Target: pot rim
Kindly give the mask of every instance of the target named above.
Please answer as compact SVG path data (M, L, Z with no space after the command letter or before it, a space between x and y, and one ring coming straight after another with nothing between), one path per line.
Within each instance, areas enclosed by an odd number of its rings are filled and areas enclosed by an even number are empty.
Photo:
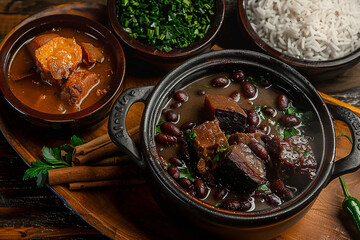
M141 124L141 133L142 155L151 173L162 185L171 194L193 210L202 215L206 218L221 222L225 222L230 225L237 225L240 223L253 226L267 224L288 218L299 212L313 201L327 183L330 176L333 170L335 151L335 135L334 126L331 115L323 100L315 89L308 80L295 70L286 64L272 57L256 52L244 50L233 50L229 49L216 51L200 55L186 62L166 75L162 80L155 88L147 100ZM186 192L176 185L175 181L168 177L159 161L159 155L155 147L154 136L154 127L164 102L177 86L179 86L183 79L178 76L183 76L201 66L207 66L215 61L228 63L235 59L251 62L265 66L261 61L274 64L282 70L281 75L292 76L298 82L292 82L297 90L302 92L307 100L312 106L319 118L323 134L323 152L316 176L302 194L280 206L272 208L266 211L244 213L240 212L233 212L216 208L197 199L185 193ZM304 90L308 90L308 95L305 94ZM289 78L285 77L289 83ZM177 88L184 87L183 85ZM311 94L311 101L309 95Z

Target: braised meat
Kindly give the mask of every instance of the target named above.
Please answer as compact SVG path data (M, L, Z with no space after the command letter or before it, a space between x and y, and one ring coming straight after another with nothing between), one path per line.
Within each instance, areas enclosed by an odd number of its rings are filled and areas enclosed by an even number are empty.
M197 153L199 159L198 166L198 170L201 175L205 174L206 170L206 162L210 161L211 162L214 156L215 152L219 151L221 148L228 147L228 143L225 134L220 130L219 122L216 118L214 121L207 121L193 129L197 137L194 140L194 148Z
M90 90L99 83L99 76L96 74L87 70L83 69L79 69L79 70L74 71L69 77L65 84L62 86L61 97L62 100L67 102L70 106L75 106L81 103L81 102L87 95Z
M312 149L308 140L304 137L297 135L284 139L282 139L276 136L266 144L273 164L277 167L279 171L288 171L297 172L307 174L311 180L315 175L317 164Z
M82 50L83 58L83 62L89 65L91 65L97 62L101 62L100 63L104 61L104 56L101 50L90 43L81 42L80 45Z
M77 44L73 38L56 37L52 39L42 46L35 50L36 65L40 73L43 80L47 81L51 84L61 85L61 80L68 78L71 72L76 69L78 65L82 62L82 52L81 47Z
M236 145L242 143L246 144L247 146L250 142L257 141L255 142L260 142L261 137L261 133L259 132L255 132L257 133L237 133L233 134L229 137L228 141L230 145Z
M245 132L246 122L247 116L245 112L232 98L221 95L213 95L207 94L205 97L205 108L207 113L210 120L218 119L220 124L221 129L228 134L239 132Z
M266 176L265 165L263 161L256 157L256 156L246 144L241 143L238 145L231 146L231 147L225 151L219 165L216 170L216 174L222 179L230 185L235 188L242 189L247 192L253 191L258 185L266 182Z

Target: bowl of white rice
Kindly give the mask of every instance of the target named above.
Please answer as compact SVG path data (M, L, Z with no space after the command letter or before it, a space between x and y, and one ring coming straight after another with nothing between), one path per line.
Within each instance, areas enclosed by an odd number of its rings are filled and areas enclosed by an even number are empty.
M253 44L255 48L283 61L292 66L305 75L308 79L313 81L320 80L330 80L341 74L347 69L360 62L360 0L249 0L238 0L239 20L241 27L241 31Z

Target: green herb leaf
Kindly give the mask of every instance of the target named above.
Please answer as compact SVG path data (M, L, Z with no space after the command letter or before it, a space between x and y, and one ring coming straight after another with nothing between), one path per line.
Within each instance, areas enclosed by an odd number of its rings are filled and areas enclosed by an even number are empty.
M57 164L64 164L64 162L61 158L61 156L59 148L49 148L44 146L42 149L42 153L45 161L49 163L54 165Z
M307 158L310 154L309 150L308 152L307 150L304 155L304 158Z
M85 142L83 141L78 137L74 135L71 137L71 139L70 143L74 146L76 146L84 144Z
M300 132L295 128L293 127L289 129L285 129L284 132L284 138L288 138L296 135Z
M263 184L257 187L259 188L255 189L258 191L268 192L271 191L267 184Z
M162 133L162 131L160 127L160 125L161 125L166 121L159 121L155 128L155 136L161 133Z
M219 202L214 205L215 207L219 207L221 204L221 202Z
M197 136L195 132L193 131L190 132L190 130L187 138L187 139L189 143L189 144L193 145L194 144L194 140Z
M193 173L189 170L189 168L185 166L183 167L179 167L180 173L179 179L180 178L185 178L191 181L191 182L195 182L194 181Z
M43 147L42 152L45 162L38 160L31 163L31 168L27 169L24 174L23 180L27 180L27 179L36 177L37 187L41 187L45 185L47 178L47 174L49 170L57 168L69 167L71 166L72 154L74 146L75 146L85 143L82 140L74 135L71 139L72 145L68 144L64 144L59 148L55 148Z
M257 104L254 108L255 112L256 112L260 119L260 120L264 120L266 117L262 110L263 107L258 105Z

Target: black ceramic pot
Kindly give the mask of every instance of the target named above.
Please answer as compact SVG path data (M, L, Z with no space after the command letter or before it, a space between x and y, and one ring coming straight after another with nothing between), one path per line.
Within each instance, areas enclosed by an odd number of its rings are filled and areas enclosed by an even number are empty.
M242 239L268 239L279 235L291 227L306 214L323 188L332 180L343 174L355 171L360 167L360 118L349 110L342 107L331 105L326 105L314 87L299 73L287 65L269 56L249 51L231 50L222 50L201 55L186 62L171 72L156 86L132 88L123 92L114 105L110 115L109 124L109 132L111 139L133 159L147 174L155 197L161 207L167 212L187 219L187 221L199 225L205 229L227 238L233 238L241 236ZM317 140L321 149L319 154L317 175L306 189L295 198L278 207L264 211L251 213L243 213L221 210L204 203L184 192L167 173L161 165L154 141L155 126L164 107L172 94L200 77L214 72L227 71L236 67L244 70L249 69L265 71L274 76L275 84L284 90L294 99L308 105L319 118L319 134ZM333 120L341 120L348 124L351 130L354 141L353 149L349 156L334 163L336 142ZM126 130L125 121L128 110L135 102L144 102L146 106L143 114L140 133L141 145L137 146L130 138Z

